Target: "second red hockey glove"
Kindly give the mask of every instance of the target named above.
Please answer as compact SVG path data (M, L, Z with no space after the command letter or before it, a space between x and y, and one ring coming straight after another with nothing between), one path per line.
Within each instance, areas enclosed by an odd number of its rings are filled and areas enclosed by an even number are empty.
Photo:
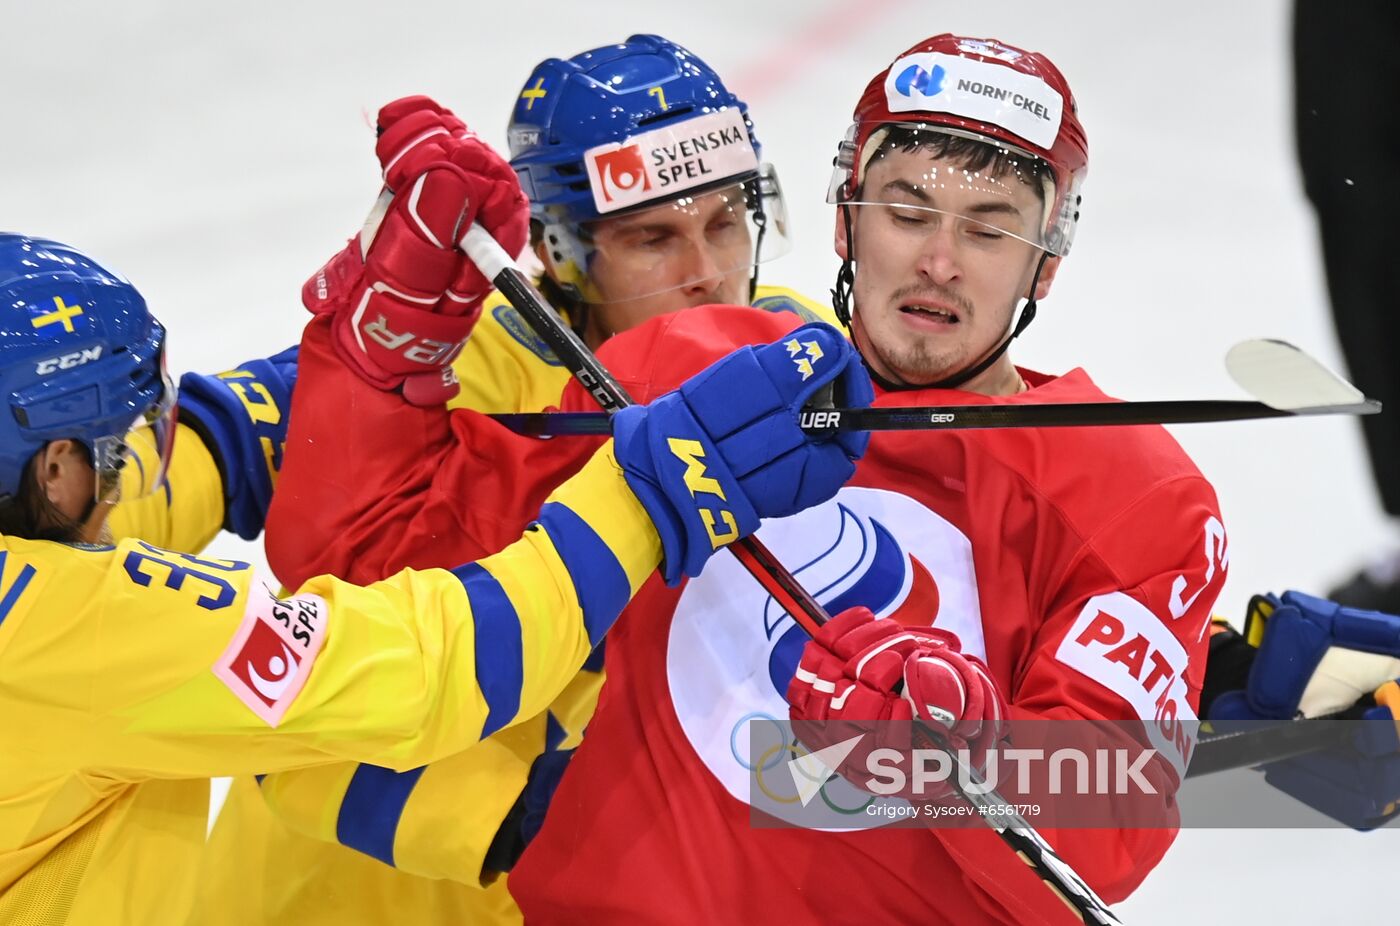
M365 379L382 389L401 389L407 401L427 406L444 402L458 391L451 365L475 323L491 285L456 246L473 222L481 224L511 255L518 255L528 238L528 207L511 166L446 110L426 98L416 97L393 102L382 109L378 153L385 172L386 188L361 233L303 286L303 303L313 312L334 314L333 337L338 354Z
M380 109L377 118L376 154L386 186L395 191L400 190L436 162L448 160L450 152L457 141L473 135L462 120L449 110L427 96L415 95L394 100Z
M787 694L794 731L813 752L859 731L874 734L848 757L840 770L857 787L869 776L864 760L874 748L893 748L900 751L929 747L912 732L908 722L918 719L943 736L951 750L965 750L976 770L984 769L987 754L1003 737L1007 715L1006 702L981 660L962 653L956 636L933 627L910 627L888 619L876 619L869 609L857 606L836 616L807 644ZM952 794L948 788L902 794L916 800L940 800ZM840 721L860 722L843 726ZM879 727L875 721L890 721Z

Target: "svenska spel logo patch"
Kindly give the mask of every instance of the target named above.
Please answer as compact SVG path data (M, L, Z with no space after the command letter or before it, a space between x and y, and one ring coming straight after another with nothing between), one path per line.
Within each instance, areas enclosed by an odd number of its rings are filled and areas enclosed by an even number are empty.
M232 692L270 726L277 726L303 687L324 642L328 608L324 599L314 595L300 595L287 599L278 599L266 584L255 581L251 587L244 619L227 648L214 665L213 672Z
M600 194L605 203L610 205L626 198L635 193L644 193L652 190L652 183L646 172L639 145L630 144L612 151L601 152L594 156L590 163L598 175L598 184L595 196Z
M901 57L890 67L885 83L886 102L891 112L942 112L996 125L1042 149L1052 147L1061 123L1064 101L1059 92L1037 77L994 64L935 52L924 52Z
M671 193L678 194L725 178L757 169L758 163L743 116L737 108L728 108L632 136L622 143L611 143L589 149L583 154L596 209L602 214L618 211Z

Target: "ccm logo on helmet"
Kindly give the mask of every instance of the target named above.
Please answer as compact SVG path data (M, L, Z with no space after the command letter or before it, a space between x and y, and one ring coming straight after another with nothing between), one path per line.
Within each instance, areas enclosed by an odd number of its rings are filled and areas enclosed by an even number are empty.
M36 365L35 372L40 375L48 375L58 371L71 369L99 359L102 354L102 346L97 346L86 349L39 361Z
M1057 649L1055 658L1125 699L1145 725L1153 746L1172 764L1179 776L1183 774L1195 744L1195 713L1189 702L1185 674L1188 662L1186 650L1160 619L1141 603L1121 591L1090 599Z

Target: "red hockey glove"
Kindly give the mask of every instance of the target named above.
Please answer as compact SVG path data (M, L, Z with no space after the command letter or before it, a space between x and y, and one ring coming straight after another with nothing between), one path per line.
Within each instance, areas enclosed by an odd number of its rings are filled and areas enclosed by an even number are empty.
M522 251L528 235L528 208L512 168L449 112L422 96L392 102L381 110L378 154L385 171L386 188L361 233L303 286L303 302L313 313L334 313L333 338L339 356L368 381L382 389L402 389L405 399L420 406L443 403L458 391L451 365L476 321L491 285L456 246L473 222L481 223L511 255Z
M980 659L962 654L956 636L933 627L908 627L888 619L876 619L867 608L845 610L822 628L806 646L787 695L795 733L814 751L852 734L852 728L842 728L836 721L895 721L842 763L849 780L858 785L868 774L862 761L872 748L927 748L915 735L910 742L906 722L918 718L943 735L954 751L966 749L975 768L984 768L986 754L1003 736L1007 710L1005 701ZM935 800L948 795L946 791L917 794L918 799ZM872 729L863 722L854 733Z
M435 162L448 160L448 155L454 143L472 134L465 124L451 112L428 97L419 95L401 98L385 105L378 113L376 153L386 185L393 190L400 190Z
M528 240L528 207L513 169L450 111L426 96L410 96L388 103L379 111L377 153L387 188L398 192L435 164L446 161L465 170L471 183L468 219L455 237L459 239L473 221L480 223L512 257L518 256ZM468 259L461 262L461 274L448 292L488 294L492 286Z

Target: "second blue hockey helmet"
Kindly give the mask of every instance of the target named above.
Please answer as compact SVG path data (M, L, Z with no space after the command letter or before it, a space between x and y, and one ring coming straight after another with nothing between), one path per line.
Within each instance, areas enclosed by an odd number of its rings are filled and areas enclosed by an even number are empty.
M623 43L592 49L568 59L551 58L537 65L516 100L508 133L511 161L521 181L544 244L545 262L558 282L586 302L609 301L589 285L588 270L597 244L590 232L591 223L659 207L693 209L699 198L719 193L727 214L743 220L748 235L744 255L724 258L751 267L784 253L788 248L786 211L774 171L761 161L761 150L745 103L725 86L718 74L694 53L658 35L633 35ZM683 282L658 278L658 291Z

